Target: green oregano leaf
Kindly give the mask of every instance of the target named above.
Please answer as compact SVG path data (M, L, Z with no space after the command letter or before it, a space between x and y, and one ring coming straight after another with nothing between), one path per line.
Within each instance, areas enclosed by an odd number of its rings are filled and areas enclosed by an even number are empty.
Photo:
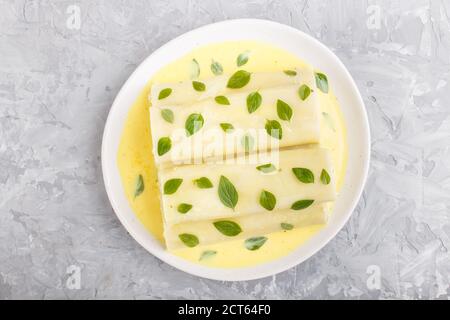
M290 120L292 116L292 108L285 102L279 99L277 101L277 111L278 117L282 120L290 121Z
M225 96L216 96L215 99L216 103L220 104L221 105L230 105L230 103L227 97Z
M262 97L260 93L256 91L249 94L246 99L247 109L250 114L256 111L261 105L262 101Z
M202 115L200 114L194 113L190 115L189 116L185 123L185 128L187 132L187 136L191 136L202 128L204 123L204 119Z
M276 167L273 164L269 163L267 164L261 165L256 167L256 169L264 173L270 173L274 171L276 171Z
M170 88L166 88L161 90L158 96L158 100L161 100L166 98L172 93L172 89Z
M238 55L237 60L236 58L236 63L238 67L239 67L246 64L248 62L249 56L249 51L246 51Z
M299 87L298 94L301 100L304 101L308 98L311 92L311 90L309 86L305 84Z
M157 149L158 155L161 156L170 151L172 145L171 140L169 137L163 137L159 139Z
M314 200L299 200L292 204L291 209L296 210L301 210L307 208L313 204L314 202Z
M206 189L213 188L213 184L212 183L207 177L203 177L193 180L194 183L198 188L202 189Z
M210 65L211 70L214 75L219 75L223 74L223 68L221 64L219 62L212 60L211 67Z
M267 240L267 237L261 236L259 237L254 237L246 239L244 243L246 248L251 251L253 251L257 250L263 246Z
M185 214L192 209L193 206L190 204L184 203L182 203L178 205L177 210L179 213L184 214Z
M168 109L162 109L161 111L161 115L164 120L170 123L173 123L174 119L174 114L172 110Z
M183 179L175 178L173 179L171 179L165 182L163 189L164 190L164 194L168 195L173 194L177 191L183 181Z
M217 253L217 251L213 250L205 250L205 252L204 250L200 256L199 261L201 261L212 257L216 255Z
M321 73L315 73L316 86L324 93L328 93L329 89L327 76L325 74Z
M326 170L324 169L322 169L320 177L321 182L326 185L328 185L329 184L331 180L330 176Z
M199 240L197 236L196 236L192 234L184 233L179 235L179 239L188 247L192 247L191 248L196 246L199 244Z
M276 202L276 198L274 194L268 191L264 190L263 190L260 195L259 202L262 207L269 211L271 211L275 208Z
M282 229L287 231L290 230L291 230L295 227L291 224L287 223L281 223L280 225Z
M225 206L233 209L234 210L238 201L238 194L234 186L229 179L224 176L221 176L219 183L218 192L219 197L221 201Z
M232 124L228 123L220 123L220 125L223 131L227 133L232 133L230 132L234 131L234 126Z
M244 70L238 70L230 77L227 84L227 88L236 89L238 89L243 87L248 84L249 80L250 82L251 75L250 73Z
M298 73L294 70L285 70L283 71L286 75L291 76L296 76L297 74Z
M136 179L135 186L134 196L135 198L141 194L144 190L145 187L143 177L140 173Z
M230 237L236 236L242 232L242 230L240 226L235 222L227 220L223 220L221 221L217 221L213 223L213 224L218 231L224 235Z
M292 170L294 174L297 178L300 181L304 183L314 183L314 175L311 170L310 170L306 168L292 168Z
M202 92L206 90L206 87L204 83L199 81L192 81L192 85L194 89L195 90L199 92Z
M200 68L199 64L196 59L192 59L190 67L190 73L191 79L194 79L199 77L200 73Z
M268 135L272 136L274 138L281 140L282 138L282 128L280 123L276 120L267 120L265 126L266 131Z

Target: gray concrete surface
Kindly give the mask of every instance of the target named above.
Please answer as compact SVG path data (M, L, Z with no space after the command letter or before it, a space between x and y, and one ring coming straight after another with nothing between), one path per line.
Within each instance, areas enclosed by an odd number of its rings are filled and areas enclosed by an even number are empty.
M450 0L288 1L217 1L85 1L12 1L0 0L0 299L26 298L30 299L155 298L241 298L245 299L322 298L330 299L353 298L445 298L450 298L450 146ZM105 193L101 176L100 155L101 135L109 108L120 87L137 65L151 52L170 39L196 27L220 20L245 17L263 18L291 25L317 38L336 52L352 73L364 98L371 123L373 153L369 179L359 206L346 226L331 243L308 261L282 274L261 280L237 283L224 283L196 278L174 269L150 255L129 236L114 215Z

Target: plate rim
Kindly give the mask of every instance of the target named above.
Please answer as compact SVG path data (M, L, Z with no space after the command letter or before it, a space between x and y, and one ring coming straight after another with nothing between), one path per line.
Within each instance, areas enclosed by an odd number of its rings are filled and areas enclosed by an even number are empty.
M277 274L287 270L305 261L314 255L328 244L346 224L353 213L361 197L367 178L369 169L371 149L370 127L364 102L354 80L345 66L337 56L327 47L318 40L302 31L290 26L269 20L259 19L231 19L205 25L182 34L167 42L149 54L135 69L121 87L110 108L105 125L102 138L101 155L102 174L106 192L112 208L117 217L131 237L151 254L166 263L180 270L193 275L214 280L227 281L242 281L259 279ZM295 259L282 265L275 263L295 253L300 248L296 249L287 256L278 258L272 261L248 267L234 268L215 268L189 262L170 253L165 250L157 250L149 247L148 240L144 240L142 236L136 234L136 227L121 214L117 203L109 184L110 179L106 154L108 150L108 139L112 129L112 118L120 107L119 102L134 81L138 73L149 60L175 43L201 32L219 27L225 27L232 24L245 25L251 24L282 29L294 33L310 42L330 56L344 74L353 92L361 110L363 134L366 138L364 142L365 150L363 150L362 175L358 182L357 191L353 198L343 219L333 228L331 232L306 254ZM200 45L207 45L215 42L211 41ZM150 235L153 239L153 244L157 242L154 236ZM123 120L121 126L121 134L125 120ZM113 161L117 162L117 151ZM130 107L128 105L127 114ZM230 40L221 40L221 42Z

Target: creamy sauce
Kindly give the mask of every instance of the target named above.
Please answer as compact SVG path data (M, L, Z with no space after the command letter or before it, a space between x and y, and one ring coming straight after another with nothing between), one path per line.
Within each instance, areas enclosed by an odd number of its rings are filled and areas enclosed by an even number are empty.
M291 53L263 43L248 41L219 43L198 48L180 59L171 63L160 70L144 88L130 110L126 121L119 148L118 157L118 165L126 195L134 212L143 225L164 245L162 214L160 209L159 192L157 184L157 173L153 159L150 133L148 96L151 83L156 82L168 82L185 81L190 79L191 60L195 58L201 67L200 79L213 77L210 67L212 59L221 63L225 74L232 74L236 69L236 56L245 51L249 51L249 62L241 68L251 72L266 71L277 71L298 68L305 64ZM287 231L282 231L268 235L269 240L258 250L250 251L244 247L241 240L237 240L206 246L176 250L173 253L187 260L214 267L239 267L250 266L274 260L290 253L304 243L320 230L324 226L311 226ZM348 151L346 140L346 131L344 122L337 99L331 92L326 95L319 92L322 111L321 146L329 148L332 152L338 191L342 185L345 175ZM141 173L145 183L144 193L135 198L134 194L136 178ZM217 254L199 262L200 254L206 250L216 250Z

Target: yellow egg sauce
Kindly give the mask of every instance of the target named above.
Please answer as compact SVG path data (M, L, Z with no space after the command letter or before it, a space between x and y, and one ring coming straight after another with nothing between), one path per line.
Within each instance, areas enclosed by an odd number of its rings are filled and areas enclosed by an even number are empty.
M200 80L213 77L210 67L212 60L221 62L225 74L231 74L237 70L236 59L239 53L249 51L249 61L241 68L251 72L272 72L303 67L305 63L291 53L264 43L249 41L238 41L214 44L200 47L183 57L163 67L146 85L130 109L121 138L118 155L118 165L127 198L135 214L148 231L164 245L163 224L157 181L157 171L153 159L150 131L148 94L152 83L185 81L190 80L192 59L196 59L200 66ZM270 261L287 255L314 236L323 226L317 225L269 234L267 242L258 250L250 251L245 248L241 239L205 246L200 246L173 251L174 254L189 261L213 267L232 268L250 266ZM338 102L332 91L333 83L330 83L330 91L327 95L319 91L322 116L320 145L331 150L333 159L338 190L342 186L345 175L348 151L345 126ZM143 177L145 186L143 193L137 197L134 196L136 180L140 173ZM198 260L204 250L213 250L218 253L206 259Z

